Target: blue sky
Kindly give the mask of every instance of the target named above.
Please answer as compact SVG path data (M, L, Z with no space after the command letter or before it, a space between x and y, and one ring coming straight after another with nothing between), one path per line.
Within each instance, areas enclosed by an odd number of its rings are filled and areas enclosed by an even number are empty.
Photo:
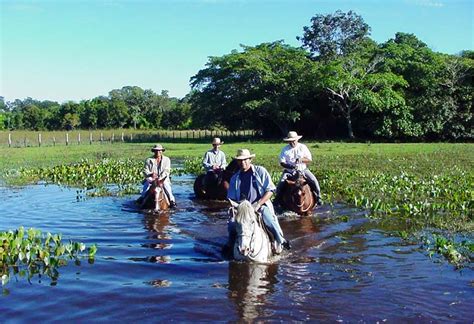
M128 85L134 85L157 92L168 90L171 96L182 97L189 92L189 79L206 65L208 57L224 55L243 44L251 46L270 41L283 40L290 45L299 46L296 36L302 36L303 26L309 25L311 17L317 14L329 14L339 9L343 11L354 10L372 27L371 38L380 43L394 37L396 31L413 33L435 51L452 54L468 49L473 50L473 0L239 0L135 0L72 0L26 1L0 0L0 95L9 101L29 97L41 100L55 100L59 101L89 99L101 95L107 95L108 91Z

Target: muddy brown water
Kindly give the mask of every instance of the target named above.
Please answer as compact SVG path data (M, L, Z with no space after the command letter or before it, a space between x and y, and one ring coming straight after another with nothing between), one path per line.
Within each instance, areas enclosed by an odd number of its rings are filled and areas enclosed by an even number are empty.
M445 262L432 261L418 244L405 243L379 224L366 218L362 211L341 206L324 206L311 217L301 218L290 215L280 215L282 228L293 244L291 252L275 263L269 265L238 263L223 259L219 251L226 240L226 205L221 203L195 201L192 192L193 177L183 176L172 179L179 209L168 214L148 214L135 211L130 203L132 197L109 197L76 201L76 190L39 185L22 188L0 188L0 230L16 229L20 226L37 228L45 232L62 233L64 239L99 245L94 265L83 261L79 267L71 263L59 269L60 276L56 285L51 285L49 278L34 277L30 283L24 278L12 278L0 299L1 322L52 321L68 320L76 322L133 321L281 321L378 322L382 321L439 322L450 321L471 323L474 319L474 271L470 268L456 270ZM338 220L338 216L348 216L348 222Z

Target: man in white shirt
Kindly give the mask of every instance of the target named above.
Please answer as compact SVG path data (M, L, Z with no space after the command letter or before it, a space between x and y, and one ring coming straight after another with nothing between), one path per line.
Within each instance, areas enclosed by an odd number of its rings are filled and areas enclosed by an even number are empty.
M164 156L163 153L166 149L160 144L156 144L151 150L153 153L153 157L147 158L144 164L143 174L145 178L143 182L143 188L141 196L142 201L154 180L164 180L163 187L170 200L170 208L176 208L176 203L175 198L172 192L170 178L171 165L169 157Z
M213 148L205 153L202 164L206 170L206 177L205 181L206 185L213 183L217 184L219 177L221 173L227 166L225 153L220 150L220 146L225 142L222 141L217 137L213 139L212 144Z
M277 189L277 199L280 199L279 195L286 179L291 175L294 169L298 170L303 173L311 190L315 193L318 206L322 204L319 182L313 174L306 166L312 161L312 155L306 145L298 142L302 136L298 135L296 131L290 131L287 137L282 140L289 143L282 150L279 157L280 164L284 169L279 183Z

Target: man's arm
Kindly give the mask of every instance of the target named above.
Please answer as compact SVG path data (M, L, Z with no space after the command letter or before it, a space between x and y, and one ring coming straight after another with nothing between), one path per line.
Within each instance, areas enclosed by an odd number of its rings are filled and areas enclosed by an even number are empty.
M293 164L282 162L280 164L283 168L290 169L294 169L295 167L295 165Z
M150 162L150 159L146 159L144 163L143 174L145 178L152 176L153 172L152 173L152 169L153 165L151 160Z
M253 206L256 212L257 211L261 208L262 204L263 205L270 199L273 194L273 192L271 191L267 191Z
M206 170L207 171L211 170L213 167L210 160L210 156L209 152L206 152L205 154L202 162L203 166Z

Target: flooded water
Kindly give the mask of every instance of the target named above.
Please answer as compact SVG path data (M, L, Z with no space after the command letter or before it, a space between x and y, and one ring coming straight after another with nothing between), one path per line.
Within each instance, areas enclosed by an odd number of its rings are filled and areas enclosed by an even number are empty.
M469 322L474 321L474 273L472 269L455 270L448 263L431 261L418 246L405 243L359 212L339 206L332 209L326 206L311 218L286 217L281 219L282 228L293 244L292 251L276 263L269 265L246 264L223 260L219 251L226 238L226 205L193 201L192 177L174 177L173 182L179 210L157 215L138 213L129 208L132 197L116 198L94 198L76 202L76 190L41 185L18 189L0 188L0 230L16 229L20 226L37 228L45 232L62 233L64 239L99 245L96 260L92 265L85 261L79 266L71 264L59 269L60 275L57 285L52 286L48 278L34 278L30 284L26 279L14 278L7 284L8 293L0 297L1 322L36 321L138 321L153 322L170 320L183 321L265 321L270 320L287 321L374 322L381 321L440 322L444 321ZM350 216L348 222L336 221L340 215Z

